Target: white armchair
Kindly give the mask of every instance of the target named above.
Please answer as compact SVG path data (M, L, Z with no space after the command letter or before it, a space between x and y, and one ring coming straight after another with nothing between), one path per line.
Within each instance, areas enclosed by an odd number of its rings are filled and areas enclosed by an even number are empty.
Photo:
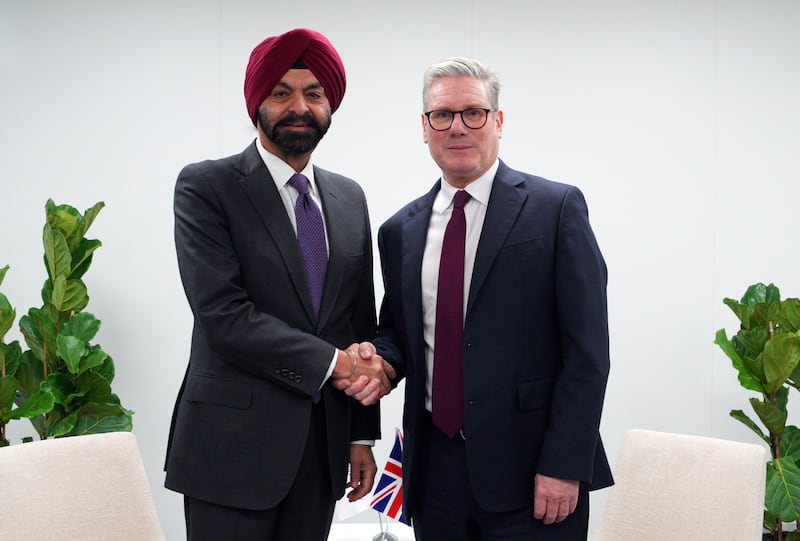
M0 540L11 541L164 541L164 536L158 519L136 439L131 432L113 432L101 434L69 437L13 445L0 449Z
M764 446L712 438L632 429L625 434L615 469L616 484L610 489L595 541L698 541L710 539L723 539L727 541L761 541L767 453Z

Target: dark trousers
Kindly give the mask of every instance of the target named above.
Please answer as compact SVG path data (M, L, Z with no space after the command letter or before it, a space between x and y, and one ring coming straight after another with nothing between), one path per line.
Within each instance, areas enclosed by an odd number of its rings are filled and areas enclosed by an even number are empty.
M249 510L223 506L184 496L184 503L187 533L187 541L323 541L327 539L333 515L335 503L330 487L330 475L328 470L325 422L323 406L321 402L313 407L309 435L298 473L288 494L278 506L264 510Z
M474 497L467 470L464 439L457 435L452 441L430 424L425 430L429 442L426 456L422 462L424 468L418 480L417 504L412 520L417 541L586 541L588 534L589 500L587 491L581 491L575 512L558 524L544 525L542 521L533 518L533 493L529 507L506 512L489 512L480 507Z

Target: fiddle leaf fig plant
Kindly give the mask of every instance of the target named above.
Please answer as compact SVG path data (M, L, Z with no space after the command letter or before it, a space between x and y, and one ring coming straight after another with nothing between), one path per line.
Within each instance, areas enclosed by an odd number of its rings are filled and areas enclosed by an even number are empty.
M41 292L43 304L38 308L32 308L19 320L19 328L28 349L23 352L18 342L5 343L3 329L9 330L15 314L6 298L0 294L0 360L4 371L0 383L0 424L12 419L29 418L41 439L101 432L131 430L133 412L124 408L110 387L115 375L113 359L100 346L92 343L102 323L93 314L83 311L89 303L88 289L82 279L91 264L94 251L101 246L100 241L86 238L86 233L105 203L99 202L82 214L72 206L55 204L51 199L45 204L46 220L43 232L44 260L47 276ZM0 274L0 283L6 271L6 266Z
M15 402L18 398L19 383L16 376L23 361L23 353L18 340L6 344L5 336L12 326L15 318L16 312L4 294L0 293L0 448L9 445L6 433L6 426L10 420L35 417L42 415L53 408L54 402L53 397L46 391L35 392L21 407L13 408ZM5 266L0 271L0 284L1 284L9 267Z
M729 339L724 329L717 330L715 342L729 358L738 374L738 381L743 388L757 394L748 400L755 418L741 410L731 410L730 415L750 429L770 447L771 458L767 465L764 525L776 541L800 539L800 533L794 532L783 535L782 526L784 522L796 522L800 527L800 428L788 424L788 401L792 389L800 390L800 299L792 298L781 300L779 288L772 284L757 283L749 287L740 301L728 298L722 300L734 313L740 321L740 329Z

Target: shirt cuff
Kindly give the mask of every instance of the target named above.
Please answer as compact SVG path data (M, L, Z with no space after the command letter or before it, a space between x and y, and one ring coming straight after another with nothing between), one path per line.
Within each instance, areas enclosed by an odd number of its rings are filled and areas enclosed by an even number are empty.
M321 390L324 385L331 376L334 369L339 351L339 349L335 348L329 367L323 380L318 390Z

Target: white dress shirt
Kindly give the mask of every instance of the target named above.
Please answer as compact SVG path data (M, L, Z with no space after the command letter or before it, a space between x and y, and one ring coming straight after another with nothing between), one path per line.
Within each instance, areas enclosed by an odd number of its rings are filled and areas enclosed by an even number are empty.
M423 257L421 277L423 320L423 336L425 344L425 357L427 373L426 384L426 409L431 410L434 341L439 267L444 233L452 213L454 195L459 190L442 179L441 187L434 200ZM464 307L465 315L475 258L495 175L500 163L496 160L494 164L480 177L467 185L465 189L471 196L464 207L466 226L464 277Z

